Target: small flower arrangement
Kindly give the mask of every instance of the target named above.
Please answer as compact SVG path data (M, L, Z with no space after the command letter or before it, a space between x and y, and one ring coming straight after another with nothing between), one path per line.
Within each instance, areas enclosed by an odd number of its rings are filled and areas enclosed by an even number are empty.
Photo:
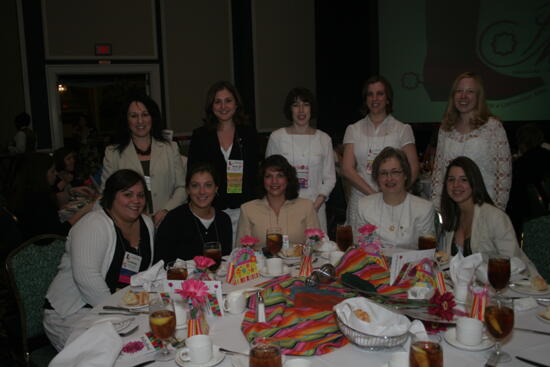
M323 239L325 236L323 231L319 229L313 228L315 229L306 229L304 233L308 241L311 241L316 243Z
M358 229L360 235L358 241L359 246L363 248L368 252L375 253L381 253L381 243L378 237L375 233L377 226L368 223Z
M248 235L246 235L240 238L240 244L244 247L252 247L260 241L258 238Z
M209 329L205 316L205 309L208 304L208 294L209 288L203 281L194 279L189 279L182 282L182 288L174 290L174 292L180 295L189 306L188 329L188 337L197 334L207 334Z
M205 280L212 280L209 275L208 272L209 267L215 264L214 260L208 257L202 256L196 256L192 259L195 263L195 269L189 277L190 279Z
M454 295L450 292L446 292L442 294L436 291L433 296L429 301L431 305L428 309L428 313L434 315L438 316L443 319L449 321L453 319L454 315L453 309L456 305L454 299Z

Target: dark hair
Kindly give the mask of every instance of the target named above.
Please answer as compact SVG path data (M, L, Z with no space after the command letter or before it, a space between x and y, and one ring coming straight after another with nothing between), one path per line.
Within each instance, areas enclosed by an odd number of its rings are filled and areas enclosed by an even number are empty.
M130 144L131 138L131 132L128 125L128 110L131 104L135 102L141 103L145 106L151 117L152 123L150 134L156 141L167 142L161 133L163 125L162 115L157 104L153 99L146 95L134 95L127 99L121 107L119 117L118 135L115 141L116 147L119 153L122 153L126 147Z
M288 121L292 121L292 105L299 100L310 104L311 112L311 117L312 119L317 117L317 105L316 100L313 94L309 89L302 87L295 87L289 91L286 97L283 109L284 114Z
M526 152L534 148L539 147L543 143L544 139L544 133L540 127L535 123L530 123L521 126L517 131L516 134L517 141L520 152Z
M49 169L53 167L54 163L53 157L47 153L30 153L24 155L15 175L14 184L14 193L12 203L14 212L26 210L24 207L25 199L31 197L40 197L51 201L52 205L56 206L54 193L47 179L47 173Z
M31 122L31 117L28 113L24 112L19 114L14 118L14 123L16 127L17 131L24 127L29 126Z
M379 173L379 169L383 162L390 158L394 158L398 161L405 176L405 189L409 188L411 184L411 169L406 154L402 150L387 146L376 157L373 163L372 172L372 177L375 182L378 183Z
M195 174L200 173L208 173L211 175L215 185L218 186L220 185L219 179L219 175L211 164L207 162L197 162L187 171L185 181L186 187L189 187L192 178Z
M235 99L236 106L236 110L232 121L237 125L247 124L248 118L245 113L242 99L236 88L229 81L218 81L211 86L208 91L206 97L204 110L205 110L204 124L211 129L215 129L219 121L215 115L212 108L217 92L225 89L231 93Z
M486 101L485 92L483 81L480 75L472 72L464 72L456 77L451 88L446 109L442 121L441 128L446 131L450 131L455 126L458 121L460 114L455 105L454 98L458 85L462 79L470 78L474 80L477 85L476 97L477 101L473 116L468 123L475 129L485 124L491 116L492 117L496 118L490 111Z
M75 150L68 147L62 147L54 151L53 157L55 165L55 167L58 172L66 170L65 165L65 158L72 153L76 154Z
M387 101L388 103L385 108L386 113L389 114L393 111L393 100L394 96L392 87L388 80L384 77L379 75L375 75L366 80L363 87L362 92L362 101L361 112L365 117L369 112L368 105L367 107L366 101L368 93L368 87L372 84L379 82L383 84Z
M115 172L107 179L105 183L105 187L103 192L103 196L100 201L101 206L105 209L111 209L117 193L122 190L126 190L140 182L145 190L146 186L144 178L140 174L135 171L128 169L122 169Z
M283 173L287 180L287 186L285 192L285 197L288 201L298 197L299 189L299 182L297 176L296 169L291 165L289 163L286 158L281 155L276 154L268 157L261 164L259 171L260 193L261 197L265 197L267 193L263 183L265 174L268 169L272 169Z
M475 162L469 158L464 156L460 156L451 161L447 167L444 178L441 199L441 212L443 219L443 229L446 231L455 231L458 227L460 216L460 209L457 203L449 196L447 188L447 181L451 167L458 167L462 168L472 190L472 198L475 204L481 205L482 203L494 204L487 191L485 186L481 172Z

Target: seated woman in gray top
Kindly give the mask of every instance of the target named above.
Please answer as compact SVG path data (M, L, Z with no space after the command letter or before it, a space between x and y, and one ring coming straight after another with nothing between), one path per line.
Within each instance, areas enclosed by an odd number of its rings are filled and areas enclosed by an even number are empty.
M153 242L154 228L151 218L142 214L146 205L145 192L145 183L143 177L135 171L125 169L116 172L107 179L100 209L90 212L77 223L69 232L63 257L59 266L59 271L49 288L46 297L43 324L48 337L56 349L62 349L76 322L86 315L92 307L102 302L118 289L128 285L132 274L150 268L153 257Z

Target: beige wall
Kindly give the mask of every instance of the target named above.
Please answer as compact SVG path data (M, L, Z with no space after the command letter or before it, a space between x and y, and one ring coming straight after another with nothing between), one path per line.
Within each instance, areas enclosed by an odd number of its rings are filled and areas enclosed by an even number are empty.
M3 72L2 76L3 88L0 88L0 109L1 113L0 122L0 152L5 150L9 141L10 141L15 133L15 128L13 125L13 120L16 115L25 110L24 86L22 72L20 45L18 31L18 18L15 0L0 2L0 14L2 14L2 20L0 23L0 40L4 50L1 64Z
M164 0L162 9L164 22L163 42L165 53L164 57L167 117L168 126L178 135L190 135L193 129L202 125L205 95L210 85L219 80L226 80L233 81L231 14L230 0L206 0L196 1Z
M292 87L301 86L309 88L315 93L315 41L314 0L257 0L252 2L255 70L256 116L256 126L259 131L268 131L281 127L287 123L282 111L285 96Z
M113 55L109 59L157 59L155 8L153 0L42 0L43 17L46 59L76 59L83 58L88 59L101 58L95 56L95 43L111 43Z

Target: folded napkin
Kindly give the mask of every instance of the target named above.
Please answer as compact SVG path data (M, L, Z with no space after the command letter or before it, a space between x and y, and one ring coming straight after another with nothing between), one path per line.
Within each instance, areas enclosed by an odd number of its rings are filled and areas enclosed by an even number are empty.
M326 238L324 238L321 243L317 246L316 250L322 252L329 252L333 251L338 250L337 244L333 241L329 240Z
M514 299L513 304L515 313L516 312L524 311L528 310L533 309L538 307L538 305L534 298L530 297L526 297L524 298Z
M342 322L351 327L359 331L376 336L397 336L402 335L408 331L415 333L426 332L421 322L417 320L411 323L407 317L403 315L389 310L363 297L357 297L344 300L333 308ZM361 310L369 315L370 321L368 322L362 320L356 315L355 310Z
M450 260L450 275L454 285L457 286L467 286L472 280L474 276L476 270L483 262L483 257L481 253L472 254L472 255L465 257L460 253L459 253Z
M103 322L95 325L82 334L64 348L50 363L48 367L98 367L113 366L122 348L123 343L120 337L116 332L111 322Z
M131 277L131 286L142 286L144 290L149 292L154 288L159 287L166 278L166 272L164 269L164 261L160 260L154 265L150 268L142 272L137 273Z
M520 258L516 257L510 257L510 266L511 270L510 275L511 280L516 280L522 277L521 273L526 269L526 265ZM488 268L487 262L483 262L478 268L476 272L476 277L481 281L488 284L487 270L487 266Z

